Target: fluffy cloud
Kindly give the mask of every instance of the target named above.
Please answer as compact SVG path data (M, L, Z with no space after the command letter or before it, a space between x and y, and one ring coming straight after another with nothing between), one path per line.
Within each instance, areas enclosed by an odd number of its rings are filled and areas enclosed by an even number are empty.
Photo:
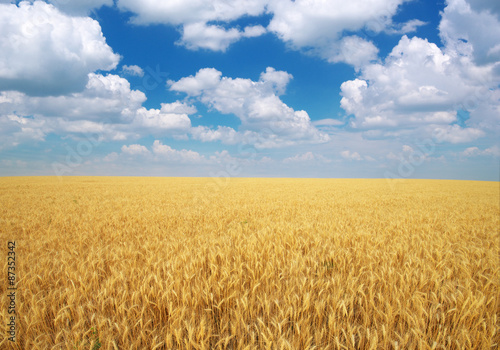
M475 140L481 137L485 136L485 132L481 130L474 128L463 128L456 124L454 125L449 125L438 127L434 129L434 136L439 143L444 141L456 144L459 143L467 143Z
M108 119L111 121L117 121L121 120L123 111L132 110L137 110L146 99L145 93L135 90L131 90L129 82L119 76L110 74L105 76L98 74L90 73L87 77L88 81L83 91L62 96L30 97L21 93L9 91L0 93L0 112L15 111L20 115L27 116L63 117L69 120L99 120Z
M113 6L113 0L49 0L49 2L63 11L70 14L79 15L85 15L89 14L92 10L97 9L103 6Z
M454 143L469 142L486 135L478 126L489 118L488 125L494 125L498 118L494 116L498 105L495 101L496 91L492 77L494 65L480 66L475 65L470 56L458 56L453 54L448 47L443 50L424 39L403 37L383 63L370 64L363 66L359 78L345 82L341 86L341 107L349 114L355 116L351 121L351 127L363 129L373 129L418 128L436 136L436 140ZM457 110L470 110L470 119L465 127L457 125L449 125L457 122ZM489 113L478 113L486 108Z
M177 150L167 145L162 144L162 142L156 139L153 144L152 149L155 155L159 156L165 160L184 163L199 163L207 161L204 157L197 152L190 150Z
M240 132L244 133L246 140L261 138L256 143L261 146L265 144L275 146L299 142L324 142L328 140L328 136L318 131L312 124L308 114L304 111L295 111L280 100L279 95L284 93L287 84L291 77L288 73L276 71L272 68L267 69L256 82L249 79L222 77L222 73L212 68L198 70L197 75L183 78L178 81L168 81L171 90L185 93L189 96L194 97L208 106L215 109L224 114L235 114L241 121ZM273 142L268 144L265 140Z
M117 4L119 8L133 12L136 16L133 18L133 22L137 24L163 23L177 25L202 21L206 22L213 21L221 21L228 22L233 21L243 16L256 16L261 14L265 11L266 0L236 0L232 1L220 0L210 1L194 0L174 1L152 0L119 0Z
M344 62L350 64L357 69L378 58L378 49L371 43L357 36L349 36L343 38L340 41L339 48L335 50L329 55L328 60L331 62Z
M417 19L415 19L408 21L408 22L395 25L391 28L386 29L386 31L390 34L405 34L415 32L418 28L418 27L426 25L427 23Z
M264 12L267 0L239 0L231 1L217 0L208 2L197 0L175 1L149 0L119 0L117 4L120 9L134 12L133 24L141 24L160 23L179 26L182 35L179 43L193 50L201 48L217 51L225 51L229 45L245 37L252 37L264 34L266 30L261 26L249 26L242 31L234 27L227 28L209 23L215 21L228 23L244 16L257 16Z
M87 17L71 17L61 12L53 6L44 2L37 1L32 4L22 1L18 6L13 4L0 4L0 72L0 90L16 90L31 95L60 95L83 90L88 81L88 74L97 70L110 70L115 68L120 58L106 43L97 21Z
M497 17L500 21L500 2L499 2L495 0L468 0L468 2L473 10L476 12L488 12L497 16Z
M145 146L137 144L133 144L129 146L124 145L121 149L122 153L135 156L138 155L146 155L150 153L148 149Z
M149 132L153 134L165 134L165 131L172 132L187 132L191 126L191 121L187 114L165 113L162 107L162 110L154 109L147 109L143 107L134 112L133 119L133 126L136 131L141 128L145 128Z
M422 137L434 136L436 142L463 143L471 142L482 137L497 137L500 130L500 92L498 85L500 74L500 14L492 4L481 0L449 0L443 13L439 28L444 47L440 48L424 39L403 37L383 62L361 66L359 78L342 83L341 89L341 107L350 115L354 115L349 126L360 129L390 129L384 136L401 137L405 134ZM458 121L457 111L468 111L467 120Z
M204 126L198 126L191 129L190 132L193 139L198 140L204 142L208 142L221 141L226 144L235 144L242 139L240 134L232 128L225 126L218 126L217 129L212 129L208 127Z
M311 123L316 126L325 126L330 127L344 125L344 122L340 120L336 119L326 118L327 119L316 120Z
M415 19L400 25L393 25L391 20L398 8L406 0L356 0L348 2L337 0L328 1L320 0L237 0L233 1L217 0L208 2L197 0L173 1L149 0L117 0L118 7L125 11L131 11L134 15L132 22L136 24L145 25L153 23L160 23L177 26L182 34L178 43L195 50L201 48L217 51L224 51L233 43L245 37L259 36L269 31L275 34L293 48L317 55L331 62L344 62L356 66L375 59L378 51L372 43L357 36L353 36L342 39L343 33L367 30L377 33L383 31L398 33L409 33L425 23ZM269 13L271 20L266 30L262 25L249 26L242 30L232 25L232 22L243 17L258 16Z
M497 145L492 147L488 148L482 150L477 147L470 147L465 149L461 154L462 156L467 157L487 156L500 157L500 149Z
M268 29L275 32L284 40L289 42L296 47L319 46L324 46L333 40L337 40L344 30L355 31L363 28L370 22L377 21L383 23L396 13L397 8L404 1L366 0L360 0L349 2L338 0L329 1L313 0L303 0L289 1L284 0L280 1L271 1L267 9L274 14Z
M477 64L482 65L500 61L500 19L489 11L474 11L469 4L464 0L448 0L439 27L441 38L450 52L458 54L471 54Z
M172 103L162 103L161 106L161 111L165 113L186 114L190 115L196 113L197 111L196 107L179 101L176 101Z
M123 65L122 70L123 73L128 75L142 77L144 76L144 72L142 68L136 65Z
M241 31L236 28L225 29L224 27L215 25L207 25L206 23L198 22L196 23L184 24L182 31L182 37L178 44L183 45L192 50L196 50L200 48L223 52L233 43L244 37L254 37L259 36L265 33L265 29L259 25L246 27L244 31Z
M88 82L84 91L63 96L31 97L23 93L12 91L0 92L0 125L3 147L14 146L20 142L31 140L43 140L48 133L79 134L92 133L99 134L101 138L109 140L122 140L150 135L166 136L187 135L191 127L191 122L188 115L196 112L196 108L179 101L161 104L161 109L147 109L141 106L147 97L140 91L131 89L128 81L116 75L109 74L105 76L99 74L89 73Z
M340 152L341 157L348 160L352 160L361 161L362 159L362 158L358 152L352 152L348 150L347 150Z
M382 0L360 0L347 2L340 0L327 1L317 0L298 0L294 1L278 0L269 2L268 9L274 16L267 28L295 49L308 51L332 62L342 61L351 64L359 64L376 58L377 51L373 44L358 37L348 37L341 40L344 32L355 32L359 30L367 29L375 32L379 32L391 26L391 18L396 13L398 6L404 2L403 0L390 1Z
M376 125L392 126L413 124L424 122L429 113L449 111L469 94L473 92L473 86L465 83L460 71L453 63L451 57L445 54L434 44L419 38L410 39L404 36L386 59L384 63L368 65L363 68L360 79L344 82L341 87L342 95L341 105L348 113L356 115L355 127L372 127Z
M16 146L24 142L43 141L45 137L45 134L43 130L45 127L45 123L43 120L31 118L23 118L13 113L11 114L0 115L0 150Z

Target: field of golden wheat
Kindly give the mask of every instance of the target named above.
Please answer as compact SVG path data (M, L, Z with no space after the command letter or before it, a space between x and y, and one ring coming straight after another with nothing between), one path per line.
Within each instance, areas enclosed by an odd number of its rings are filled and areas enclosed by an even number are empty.
M228 179L219 183L209 178L24 177L0 179L0 226L2 270L0 349L218 349L500 349L500 196L498 182L409 180L388 184L386 180L300 179ZM9 341L7 275L8 241L16 241L16 342Z

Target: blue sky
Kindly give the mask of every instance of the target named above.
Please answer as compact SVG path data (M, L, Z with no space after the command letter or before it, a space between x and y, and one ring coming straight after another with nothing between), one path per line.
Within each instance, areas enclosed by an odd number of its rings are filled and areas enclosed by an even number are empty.
M300 0L186 0L182 2L155 0L0 1L0 176L23 175L102 175L230 177L237 176L300 177L440 178L499 181L500 171L500 6L495 0L449 0L445 1L363 0L344 1Z

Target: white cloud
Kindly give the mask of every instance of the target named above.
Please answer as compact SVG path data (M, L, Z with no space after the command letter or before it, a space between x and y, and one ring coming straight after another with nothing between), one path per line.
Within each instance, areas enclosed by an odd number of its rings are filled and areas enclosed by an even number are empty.
M96 70L110 70L115 68L120 58L106 43L98 22L88 17L71 17L62 13L51 5L37 0L32 4L23 1L17 6L13 4L0 4L0 72L0 90L16 90L32 95L60 95L83 90L88 81L88 74Z
M468 0L467 2L469 3L471 7L474 11L479 13L482 12L488 12L498 17L500 21L500 2L499 2L495 0Z
M312 152L305 152L307 153L299 154L298 154L292 157L287 158L283 160L284 163L291 162L302 162L314 160L315 158Z
M117 121L122 119L122 112L125 110L137 110L146 99L145 93L135 90L131 90L129 82L119 76L110 74L105 76L99 74L89 73L87 79L88 81L85 88L82 92L74 93L63 96L29 97L21 93L9 91L0 93L0 113L8 111L15 111L19 114L24 116L35 115L49 117L63 117L69 120L97 120L108 119L112 121Z
M352 152L348 150L344 150L346 151L342 151L340 154L344 159L351 160L361 161L363 159L358 152Z
M500 19L489 11L483 11L478 12L472 9L470 5L464 0L448 0L439 27L441 38L445 44L449 52L460 54L472 54L476 63L480 65L497 62L500 60ZM490 9L494 5L490 4Z
M254 26L249 26L245 27L242 36L245 37L251 38L253 37L257 37L262 35L266 33L266 29L260 25L252 25Z
M335 50L330 54L329 53L328 61L333 62L344 62L353 66L358 69L372 61L377 60L379 50L374 44L357 36L348 36L341 39L339 43L339 48Z
M193 127L190 131L193 139L198 140L204 142L208 142L221 141L226 144L235 144L242 139L242 136L236 131L232 128L225 126L218 126L217 129L212 129L208 127L204 126L196 126L198 127Z
M46 135L43 130L45 127L45 121L37 118L24 118L13 113L6 114L2 115L0 112L0 150L14 147L25 142L44 141Z
M415 32L418 28L418 27L426 25L427 23L417 19L415 19L408 21L409 22L399 24L387 29L386 32L390 33L391 34L405 34Z
M147 109L143 107L135 111L133 118L133 124L135 127L135 131L138 128L145 127L150 133L155 134L167 131L180 132L187 132L191 126L191 121L187 114L166 113L162 110L154 109Z
M265 11L266 0L235 0L231 1L221 0L208 1L196 0L173 1L153 0L118 0L117 4L119 8L133 12L136 16L132 19L135 24L142 24L161 23L165 24L180 25L186 23L218 21L229 22L233 21L243 16L256 16L261 14Z
M114 152L112 152L105 156L103 159L104 162L111 162L111 163L116 161L119 157L118 153Z
M297 163L310 162L315 161L323 163L328 163L331 161L330 160L323 156L309 151L304 153L298 154L294 156L283 159L283 163Z
M196 76L191 76L183 78L176 82L171 80L168 81L171 90L183 92L191 96L199 96L204 90L208 90L213 89L217 86L223 73L213 68L204 68L206 69L201 69L197 72Z
M296 111L282 102L278 95L284 93L287 84L291 77L288 73L276 71L272 68L268 68L261 76L259 81L255 82L249 79L222 77L222 73L212 68L207 68L199 70L196 75L183 78L178 81L169 81L170 90L186 93L222 113L236 115L241 121L240 131L247 140L253 139L261 147L285 145L297 142L324 142L328 140L328 135L320 132L312 124L308 114L304 111Z
M425 131L436 132L438 141L456 143L469 142L486 135L485 120L489 126L498 125L499 116L494 112L498 110L498 101L494 101L498 94L492 77L494 66L479 67L474 64L469 56L455 56L448 47L443 50L424 39L403 36L383 63L369 64L362 67L360 77L343 83L341 87L341 107L349 114L354 116L350 124L353 128L366 129L391 129L414 128L415 132L421 133ZM466 126L452 125L457 119L457 112L461 109L467 109L471 114Z
M194 151L182 149L183 150L177 150L167 145L162 144L162 142L158 140L155 140L152 149L155 155L161 157L161 159L175 162L188 163L201 163L206 161L205 157Z
M186 114L190 115L196 113L197 111L196 107L179 101L176 101L172 103L162 103L161 106L161 111L165 113Z
M309 51L333 62L342 61L351 64L359 64L364 61L368 61L376 57L376 48L370 43L358 37L354 37L341 41L342 35L345 31L353 32L367 28L373 31L379 32L391 25L391 18L396 12L399 5L403 3L403 0L374 0L370 1L364 0L350 1L334 0L330 1L316 0L299 0L293 1L278 0L269 2L268 11L274 14L268 29L296 49Z
M292 75L286 72L282 71L277 71L271 67L267 67L265 72L261 73L260 78L260 82L265 83L263 84L271 87L275 94L279 96L284 94L287 86L290 81L293 77Z
M403 145L403 153L410 153L410 154L414 152L413 148L411 146L407 145Z
M117 0L117 6L124 11L131 11L134 15L131 22L142 25L157 23L171 25L180 29L181 37L178 43L194 50L201 48L217 51L225 51L228 46L242 38L259 36L269 31L275 34L293 48L317 55L331 62L345 62L356 66L375 59L378 51L372 43L355 36L342 39L343 33L357 31L366 29L377 33L385 30L400 33L415 31L423 22L415 19L399 26L394 26L391 21L398 8L406 0L355 0L347 2L340 0L325 1L321 0L240 0L228 1L224 0L206 1L195 0L175 1L149 0ZM260 25L248 26L242 30L231 23L243 17L259 16L265 13L272 17L267 29Z
M123 73L128 75L142 77L144 76L144 72L142 68L136 65L123 65L122 70Z
M185 24L182 30L182 37L178 44L183 45L192 50L196 50L200 48L215 51L226 51L229 46L244 37L254 37L259 36L265 33L265 29L261 26L256 26L246 27L243 32L235 28L225 29L224 27L215 25L210 25L200 22Z
M485 132L481 130L473 128L463 128L456 124L454 125L448 125L440 127L434 128L433 133L435 138L439 143L444 141L456 144L459 143L466 143L471 142L481 137L485 136Z
M199 48L209 49L215 51L225 51L229 45L239 40L241 36L241 34L236 28L226 29L220 26L212 25L208 25L205 23L198 23L185 24L182 31L182 40L178 43L184 45L189 49L195 50Z
M236 0L228 2L223 0L207 1L194 0L176 1L148 0L120 0L116 3L120 9L131 11L137 15L132 18L133 23L145 25L152 23L159 23L179 26L182 35L179 44L185 45L189 49L196 50L200 48L218 51L225 51L228 46L242 38L259 36L265 33L265 29L261 25L247 27L242 31L235 27L226 27L208 23L215 21L228 23L244 16L255 16L263 14L267 0Z
M338 126L346 124L342 121L337 119L328 118L324 118L326 119L316 120L311 123L316 126Z
M473 91L473 87L468 84L461 76L460 71L453 64L450 57L442 52L436 45L419 38L410 39L404 36L382 64L371 64L362 68L361 78L345 82L341 85L342 95L341 105L348 113L356 116L355 127L372 127L377 124L385 126L406 125L413 125L424 122L429 113L448 111Z
M465 149L461 154L462 156L467 157L487 156L500 157L500 149L497 145L492 147L488 148L482 150L477 147L470 147Z
M103 6L113 6L113 0L49 0L53 5L65 12L76 15L85 15L89 14L92 10L97 9Z
M0 135L9 134L2 139L3 147L35 139L42 140L48 133L67 134L74 134L97 133L105 140L117 140L136 139L147 135L172 136L178 136L187 135L191 127L191 122L188 114L196 113L196 108L183 102L163 103L161 109L147 109L141 106L146 100L146 96L140 91L131 89L128 81L116 75L109 74L105 76L98 74L90 73L86 87L84 91L63 96L31 97L19 92L10 91L0 92Z
M133 144L128 146L124 145L122 146L121 151L126 154L135 156L140 155L146 155L150 153L150 152L145 146L137 144Z

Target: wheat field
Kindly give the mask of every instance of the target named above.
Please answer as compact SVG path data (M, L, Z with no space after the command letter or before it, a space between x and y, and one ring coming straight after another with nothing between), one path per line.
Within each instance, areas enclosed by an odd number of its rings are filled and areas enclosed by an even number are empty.
M249 179L92 177L0 177L0 224L2 271L0 349L490 349L500 349L500 199L498 182L411 180L406 181L323 179ZM16 342L8 340L7 242L16 240Z

